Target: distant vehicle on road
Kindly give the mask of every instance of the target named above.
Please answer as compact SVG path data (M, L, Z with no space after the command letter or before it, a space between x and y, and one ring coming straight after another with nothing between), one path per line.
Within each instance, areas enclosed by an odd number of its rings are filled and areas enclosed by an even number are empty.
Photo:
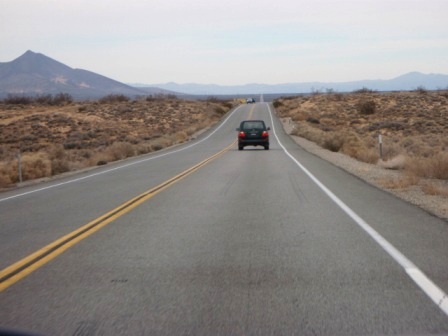
M238 149L243 150L245 146L263 146L265 150L269 150L269 133L270 127L266 127L266 126L263 120L245 120L240 123L240 127L235 130L238 132Z
M247 104L255 103L255 99L253 98L247 98L246 101Z

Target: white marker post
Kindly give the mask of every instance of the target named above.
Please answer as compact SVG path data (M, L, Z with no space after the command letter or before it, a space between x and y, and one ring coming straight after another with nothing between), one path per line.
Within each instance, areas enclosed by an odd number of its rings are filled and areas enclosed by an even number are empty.
M380 134L378 135L379 149L380 159L383 160L383 156L382 141L382 135Z
M18 161L18 172L19 182L21 185L22 181L22 169L21 154L21 150L20 148L17 155Z

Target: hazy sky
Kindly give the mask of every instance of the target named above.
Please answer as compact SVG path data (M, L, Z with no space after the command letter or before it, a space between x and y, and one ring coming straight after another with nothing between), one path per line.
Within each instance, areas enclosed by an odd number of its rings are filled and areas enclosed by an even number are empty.
M290 82L319 81L345 81L365 79L388 79L412 71L448 74L448 0L354 0L350 1L290 0L140 0L0 0L0 62L9 62L29 50L45 54L71 67L89 70L126 83L163 83L171 81L182 83L211 83L227 85L253 83L272 84Z

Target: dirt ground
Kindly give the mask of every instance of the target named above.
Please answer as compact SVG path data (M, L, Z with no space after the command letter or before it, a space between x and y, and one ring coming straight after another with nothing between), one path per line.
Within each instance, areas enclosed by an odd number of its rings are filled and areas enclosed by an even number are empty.
M290 118L282 118L283 127L288 134L294 139L296 143L309 152L314 154L324 159L375 186L392 194L423 209L437 217L444 219L448 222L448 195L441 193L433 195L424 192L424 186L430 184L437 184L441 190L448 190L448 180L443 180L425 179L419 178L416 183L391 183L394 181L400 181L407 178L406 173L402 170L388 169L376 164L367 163L359 161L341 152L334 152L323 148L315 143L304 138L293 135L295 124Z
M192 101L166 98L168 99L148 99L123 101L70 103L62 106L54 106L34 104L28 105L0 104L0 188L11 187L19 181L17 156L20 152L22 167L22 177L23 181L52 176L138 155L156 151L169 146L187 141L194 133L215 123L233 106L233 102L210 99L206 101Z

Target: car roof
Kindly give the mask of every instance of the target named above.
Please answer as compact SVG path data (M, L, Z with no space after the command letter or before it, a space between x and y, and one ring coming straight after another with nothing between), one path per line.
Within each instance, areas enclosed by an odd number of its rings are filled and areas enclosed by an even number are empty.
M263 120L245 120L240 123L240 127L241 129L250 128L252 127L265 129L266 127L266 126Z
M242 121L241 122L241 123L250 122L260 122L264 123L264 120L244 120Z

